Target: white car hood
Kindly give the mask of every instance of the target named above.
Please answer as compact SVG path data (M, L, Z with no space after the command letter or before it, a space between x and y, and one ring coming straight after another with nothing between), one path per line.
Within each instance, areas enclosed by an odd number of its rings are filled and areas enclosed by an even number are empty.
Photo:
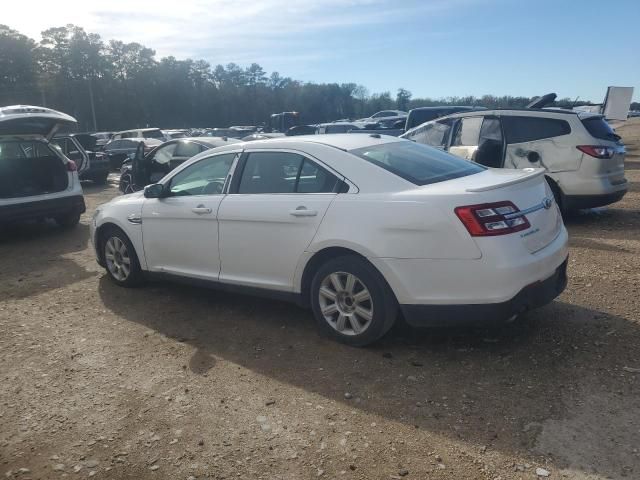
M43 107L23 105L13 105L15 106L0 107L0 137L39 137L44 138L49 141L53 136L61 127L66 126L75 127L77 123L76 119L64 113Z

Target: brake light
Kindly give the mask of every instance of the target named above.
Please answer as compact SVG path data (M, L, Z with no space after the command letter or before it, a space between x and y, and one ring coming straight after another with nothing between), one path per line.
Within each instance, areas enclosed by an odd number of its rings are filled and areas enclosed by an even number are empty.
M519 209L510 201L492 203L457 207L454 211L472 236L492 236L503 235L512 233L530 228L530 224L525 215L521 214Z
M68 160L67 165L67 169L69 172L73 172L77 171L77 167L76 163L72 160Z
M577 148L582 152L593 157L601 159L609 159L613 157L616 151L611 147L595 145L578 145Z

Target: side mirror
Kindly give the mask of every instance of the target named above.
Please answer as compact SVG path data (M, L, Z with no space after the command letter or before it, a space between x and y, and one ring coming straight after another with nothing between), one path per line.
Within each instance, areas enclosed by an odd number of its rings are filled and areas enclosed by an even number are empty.
M162 198L165 196L164 193L165 192L163 184L152 184L144 187L144 198Z
M526 156L530 163L536 163L540 161L540 155L538 152L534 151L529 151Z

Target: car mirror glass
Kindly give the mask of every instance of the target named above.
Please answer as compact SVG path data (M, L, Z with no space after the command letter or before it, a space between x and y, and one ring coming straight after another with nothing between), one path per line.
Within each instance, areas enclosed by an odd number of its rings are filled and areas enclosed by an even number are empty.
M164 195L164 186L160 183L156 184L149 185L144 188L144 198L162 198Z

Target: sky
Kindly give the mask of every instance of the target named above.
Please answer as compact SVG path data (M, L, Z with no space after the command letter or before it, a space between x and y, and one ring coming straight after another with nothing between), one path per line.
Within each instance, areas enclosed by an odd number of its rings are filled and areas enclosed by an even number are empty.
M634 86L634 101L640 101L640 0L250 0L56 0L29 0L20 2L4 0L0 22L39 41L43 29L72 23L104 38L141 43L156 50L157 58L172 55L178 58L204 59L213 65L233 62L245 67L254 62L264 68L298 80L318 82L354 82L365 86L372 93L390 91L393 96L400 86L411 91L414 97L438 98L482 94L526 96L555 92L560 96L601 102L608 86Z

